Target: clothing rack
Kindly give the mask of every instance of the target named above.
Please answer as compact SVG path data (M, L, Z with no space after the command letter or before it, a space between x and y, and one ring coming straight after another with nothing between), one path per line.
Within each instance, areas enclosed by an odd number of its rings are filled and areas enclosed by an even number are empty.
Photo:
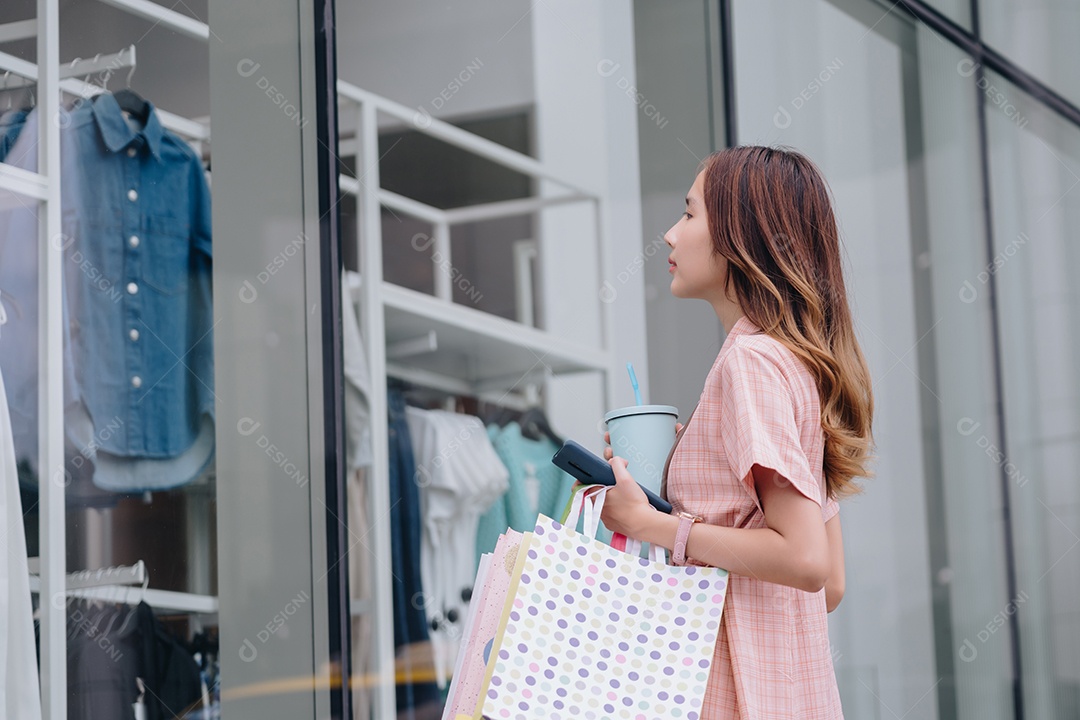
M139 560L132 566L114 566L92 570L83 570L66 573L66 589L71 590L116 585L140 585L148 581L148 575L143 561ZM29 572L32 577L40 575L40 557L30 557L28 561Z
M105 55L99 55L89 59L76 58L62 66L59 75L61 80L76 78L84 78L99 74L104 74L108 77L117 70L124 69L134 70L136 66L136 48L134 44L117 52ZM37 82L35 78L24 77L20 75L16 80L12 81L5 79L0 85L0 91L12 90L35 86ZM103 84L108 83L106 78Z
M67 596L115 602L119 588L142 585L143 589L139 594L140 599L144 600L157 611L178 612L208 615L218 613L217 597L148 588L149 576L144 562L140 560L133 565L112 566L93 570L81 570L65 574L65 592ZM28 560L31 593L40 593L40 558L34 557Z
M95 72L102 72L110 70L107 63L102 65L108 58L120 56L123 61L130 59L130 65L115 65L111 69L134 68L136 63L135 46L130 47L111 56L105 56L78 62L74 71L69 64L59 72L60 79L59 86L62 91L77 97L90 98L107 91L101 86L81 80L80 76L91 74L95 71L83 72L84 68L92 64L101 68ZM183 137L196 146L196 150L201 153L201 143L210 141L210 133L208 124L186 118L159 108L154 109L164 127ZM0 52L0 70L27 80L26 85L38 85L38 65L8 53ZM0 162L0 188L4 187L2 182L5 171L14 173L17 169L5 168Z

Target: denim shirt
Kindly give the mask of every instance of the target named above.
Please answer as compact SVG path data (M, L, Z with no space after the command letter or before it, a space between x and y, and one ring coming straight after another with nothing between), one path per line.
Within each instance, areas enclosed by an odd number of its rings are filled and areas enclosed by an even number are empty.
M0 162L3 162L14 145L25 123L25 121L30 111L25 109L14 109L6 112L0 116Z
M182 139L163 129L151 104L144 128L133 131L113 96L104 94L73 107L66 136L62 192L67 297L71 306L73 357L78 385L95 429L95 449L122 458L176 458L191 447L213 413L210 196L200 159Z

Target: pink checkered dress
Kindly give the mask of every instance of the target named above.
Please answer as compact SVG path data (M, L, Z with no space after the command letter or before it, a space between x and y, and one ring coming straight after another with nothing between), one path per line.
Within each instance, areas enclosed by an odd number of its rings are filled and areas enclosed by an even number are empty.
M666 494L675 508L697 514L710 524L741 528L759 528L767 526L749 470L755 463L776 470L804 495L822 506L823 523L838 513L836 501L826 499L823 470L824 436L820 422L819 396L813 376L794 354L743 316L732 327L711 369L698 404L676 442L665 469ZM792 720L832 720L843 717L830 650L824 589L814 594L750 577L732 574L701 719L706 720Z

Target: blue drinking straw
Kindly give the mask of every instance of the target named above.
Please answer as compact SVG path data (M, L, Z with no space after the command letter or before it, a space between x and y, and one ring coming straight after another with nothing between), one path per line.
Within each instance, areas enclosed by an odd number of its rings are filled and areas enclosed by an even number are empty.
M641 395L637 378L633 366L631 362L627 362L626 366L627 368L634 393L636 405L644 405Z

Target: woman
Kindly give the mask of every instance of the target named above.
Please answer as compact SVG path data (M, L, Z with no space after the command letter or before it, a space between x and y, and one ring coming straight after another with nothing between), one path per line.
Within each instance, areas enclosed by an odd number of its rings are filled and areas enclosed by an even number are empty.
M602 518L609 529L672 550L672 562L724 567L732 574L701 719L762 718L834 719L843 717L829 647L826 614L835 608L844 593L844 565L837 499L858 490L853 479L868 476L873 404L870 376L854 332L843 279L837 227L825 182L812 162L794 151L752 146L731 148L709 156L686 198L686 213L664 236L670 251L671 292L677 297L705 299L728 332L693 415L680 430L665 471L665 491L677 514L655 512L627 471L625 460L605 451L618 481L607 495Z

